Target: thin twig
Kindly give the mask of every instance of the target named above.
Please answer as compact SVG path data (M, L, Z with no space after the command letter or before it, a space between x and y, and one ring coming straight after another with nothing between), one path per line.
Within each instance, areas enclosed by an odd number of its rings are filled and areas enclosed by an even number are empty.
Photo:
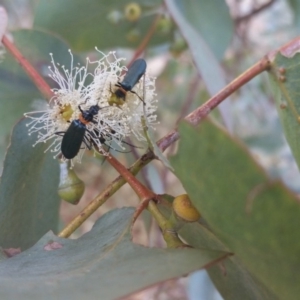
M251 12L243 16L240 16L235 19L235 23L238 25L242 22L248 21L249 19L266 9L273 4L276 0L269 0L271 1L267 2L259 7L258 8L254 8Z
M268 70L270 67L270 62L268 56L265 56L259 61L235 79L214 96L211 98L197 109L188 115L185 120L194 125L198 125L201 120L208 115L211 110L215 108L229 96L243 85L248 82L256 76L264 71Z
M143 210L147 207L150 202L155 200L156 201L158 200L157 195L150 190L146 187L127 169L115 158L110 154L107 156L107 160L117 171L126 181L128 183L138 196L140 200L140 204L139 205L136 209L132 219L132 225L134 224L136 220ZM153 216L156 218L160 218L158 219L164 218L161 214L160 216ZM156 210L155 212L157 214L158 214ZM163 229L165 228L160 227Z
M118 173L124 177L126 181L136 193L139 197L141 201L148 200L156 198L156 194L155 194L139 182L136 178L131 172L127 170L125 166L124 166L115 158L110 154L108 154L107 159L107 160L118 172Z
M143 180L145 184L148 188L151 188L151 183L148 177L148 172L147 168L143 168L141 171L141 175ZM135 147L131 147L131 149L133 156L136 160L140 157L139 156L137 149ZM128 139L131 144L130 140L131 141L128 137Z
M264 57L254 65L247 70L226 86L217 94L211 98L206 102L183 119L195 126L199 124L212 110L222 102L230 95L234 92L252 79L256 76L264 71L268 70L270 67L270 62L267 55ZM167 148L173 143L179 139L179 134L177 130L173 130L168 134L157 142L159 147L163 152Z

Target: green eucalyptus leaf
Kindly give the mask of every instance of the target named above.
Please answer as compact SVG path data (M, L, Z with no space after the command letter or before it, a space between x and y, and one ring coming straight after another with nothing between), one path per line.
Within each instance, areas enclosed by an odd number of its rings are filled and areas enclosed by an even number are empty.
M298 0L288 0L287 2L289 3L291 7L291 11L294 15L294 22L299 32L300 22L299 14L300 10L300 1Z
M300 168L300 113L300 104L299 100L300 86L299 82L300 71L299 58L300 60L299 46L297 46L297 41L299 45L300 38L289 43L291 44L276 53L271 59L271 66L269 74L270 75L271 85L279 114L284 130L285 136L290 146L299 168Z
M186 0L184 1L176 0L174 1L185 18L198 33L202 36L216 57L220 60L222 59L232 39L234 27L232 19L230 15L229 8L224 0L212 0L208 1L204 0ZM201 51L199 44L197 50Z
M127 20L124 14L127 5L133 1L127 0L120 1L116 0L105 1L91 0L85 2L80 0L67 0L63 1L55 0L50 1L44 0L40 0L37 6L34 24L35 28L42 28L48 30L61 36L71 44L72 48L81 51L94 49L95 45L100 49L106 49L116 47L127 47L134 48L139 45L149 30L156 16L153 12L161 7L162 1L158 0L153 1L141 0L134 1L141 7L141 17L135 22L131 22ZM150 45L155 45L171 41L172 37L172 30L168 31L157 31L150 41Z
M226 86L225 74L213 51L209 46L199 30L197 29L189 18L189 16L184 14L184 10L181 9L182 2L171 0L166 0L165 2L168 9L174 20L179 28L189 47L196 67L204 82L210 95L212 96L218 93L223 88ZM225 124L228 130L232 131L232 122L230 117L231 113L230 107L230 103L227 99L227 101L218 106ZM214 19L213 9L209 8L210 14L206 15L209 19Z
M74 299L115 299L167 279L174 278L204 267L209 263L213 263L227 256L228 252L193 249L169 249L149 248L138 245L132 243L129 231L131 219L134 212L133 208L115 209L101 217L95 224L92 230L77 240L72 240L55 237L51 232L46 234L34 247L12 258L0 262L0 299Z
M26 125L29 121L23 118L14 128L12 133L11 142L6 155L3 172L0 184L0 246L3 248L16 248L20 247L23 250L31 246L47 232L50 230L56 231L58 222L58 213L60 202L57 192L57 188L59 180L59 169L58 162L54 160L51 152L44 153L48 146L47 144L39 144L33 148L33 145L36 140L36 135L28 136L28 129Z
M281 299L298 299L300 292L299 282L300 278L298 270L300 266L300 234L299 230L300 222L300 206L298 198L292 194L279 182L271 182L264 172L250 156L245 147L210 122L203 122L200 128L195 129L184 123L180 128L181 139L178 153L171 161L176 173L193 202L214 233L236 256L249 271L253 275L268 289Z
M207 271L214 284L222 296L226 300L240 299L247 300L274 300L278 298L268 290L253 276L249 272L246 267L243 265L235 255L230 257L218 265L208 268ZM230 252L230 251L212 232L199 223L191 223L189 224L185 224L183 228L179 231L180 235L192 246L196 248L200 248L211 249Z
M85 185L83 181L79 178L74 170L70 168L70 164L69 161L63 161L61 162L60 163L60 178L58 188L58 194L62 200L75 205L79 202L83 194L85 189Z

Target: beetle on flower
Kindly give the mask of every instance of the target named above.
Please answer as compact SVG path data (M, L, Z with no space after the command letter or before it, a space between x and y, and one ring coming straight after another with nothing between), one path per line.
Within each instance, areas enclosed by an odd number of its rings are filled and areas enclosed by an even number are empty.
M135 88L135 93L130 93L126 97L126 102L120 107L108 104L112 93L112 89L122 78L123 74L126 69L121 63L124 59L116 57L114 52L111 52L106 55L99 51L102 56L101 60L91 61L87 58L87 62L85 66L74 66L74 59L70 50L71 57L71 67L68 69L54 62L53 55L50 53L52 66L49 68L50 72L49 76L57 83L58 87L53 89L54 95L50 102L47 111L31 112L24 115L32 120L27 125L29 128L29 134L38 133L36 143L51 141L47 150L54 152L56 158L60 153L65 133L74 129L80 129L81 140L77 140L76 146L80 151L72 151L72 155L65 157L73 160L81 161L82 155L86 148L90 149L92 145L99 152L105 154L107 153L103 145L110 145L113 141L120 149L124 149L123 140L127 137L133 134L140 140L146 139L143 136L143 126L140 117L145 116L150 126L155 122L156 118L155 111L156 109L154 97L154 85L155 79L150 77L146 73ZM97 111L93 112L92 117L87 120L84 119L85 114L91 111L91 107L98 107ZM143 95L145 104L143 109L143 104L137 95ZM94 72L87 71L94 67ZM70 134L68 134L68 141L70 141Z

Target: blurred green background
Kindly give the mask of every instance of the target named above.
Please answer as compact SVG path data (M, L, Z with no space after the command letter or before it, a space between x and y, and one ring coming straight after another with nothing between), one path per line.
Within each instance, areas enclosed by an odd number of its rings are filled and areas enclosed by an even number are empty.
M103 52L116 51L118 56L126 57L128 63L141 43L159 14L160 17L153 36L142 53L148 64L148 72L157 77L158 119L160 123L154 133L157 140L162 137L176 126L176 122L204 102L211 96L270 51L276 49L300 33L300 0L251 1L241 0L193 0L179 1L142 0L133 2L141 8L141 13L135 20L126 9L133 1L67 0L62 1L54 0L0 0L0 5L6 8L9 16L8 35L21 51L53 88L53 83L48 76L49 53L53 53L55 61L66 66L70 65L70 56L67 49L72 50L78 62L84 63L87 56L96 59L100 56L95 50L95 46ZM266 74L262 74L235 93L211 114L234 136L242 140L273 180L280 177L293 192L300 193L300 176L293 157L284 137ZM46 102L28 77L7 52L0 63L0 158L3 163L11 132L15 123L20 120L25 112L46 108ZM86 184L85 194L77 207L62 202L61 211L61 226L69 222L100 191L115 178L116 172L106 163L90 154L84 156L83 162L75 167L77 174ZM182 193L183 189L177 178L157 161L143 171L154 192L177 194ZM137 204L137 198L128 187L124 187L115 196L86 222L78 232L77 236L89 230L96 219L112 207ZM128 165L136 160L134 153L127 155L115 153L121 161ZM171 287L185 290L186 283L175 282ZM153 245L160 245L160 239L155 235ZM167 152L168 156L174 152L176 147L171 147ZM134 144L145 147L133 140ZM128 199L125 204L120 199Z

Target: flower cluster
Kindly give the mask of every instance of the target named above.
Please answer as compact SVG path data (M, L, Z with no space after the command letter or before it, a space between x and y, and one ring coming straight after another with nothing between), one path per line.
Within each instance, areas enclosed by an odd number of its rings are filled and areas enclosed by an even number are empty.
M156 122L155 78L149 76L146 72L133 88L134 93L130 92L126 93L125 101L121 100L121 104L111 104L111 98L119 87L115 86L122 81L127 69L122 64L124 59L116 57L114 52L111 52L106 55L98 51L103 57L97 61L92 61L87 58L87 62L85 66L74 66L74 59L70 50L71 58L71 65L70 69L55 63L52 54L50 54L52 66L49 68L50 72L49 76L56 82L58 88L53 89L54 95L50 102L47 111L31 112L24 115L32 120L27 125L29 128L29 134L38 133L37 140L35 144L43 142L52 141L46 151L50 149L57 157L61 151L61 144L63 137L73 121L78 120L82 120L83 112L89 111L92 106L97 106L99 109L93 119L84 123L86 130L81 148L78 154L74 159L80 161L83 153L90 143L96 150L104 154L106 153L104 145L124 149L123 140L127 137L133 135L139 140L145 140L143 132L142 117L144 117L148 126L153 128ZM93 67L93 72L89 71Z

